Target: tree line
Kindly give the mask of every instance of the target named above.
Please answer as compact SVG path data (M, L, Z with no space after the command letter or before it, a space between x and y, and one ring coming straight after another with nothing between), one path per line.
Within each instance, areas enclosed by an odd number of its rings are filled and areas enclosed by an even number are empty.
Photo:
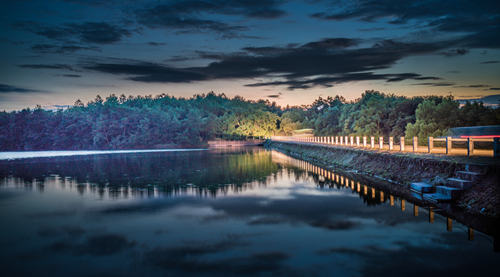
M428 96L411 98L385 94L375 91L367 91L356 101L346 101L342 96L319 98L309 105L281 107L267 100L251 101L239 97L229 98L222 94L211 93L198 95L188 98L177 98L163 94L156 96L120 96L110 95L104 99L99 96L86 104L78 99L72 107L64 110L50 111L38 106L34 109L24 109L20 111L0 112L0 150L49 150L165 148L170 147L192 147L205 145L207 141L215 138L238 139L250 136L292 135L295 130L309 128L317 135L417 136L421 138L445 135L449 128L459 126L492 125L500 124L500 109L489 108L480 103L468 103L462 107L451 97Z
M307 128L313 129L314 134L319 136L338 135L411 137L416 136L424 143L428 136L438 137L446 135L450 128L462 126L475 126L496 125L500 124L500 109L488 107L479 102L468 102L462 106L450 96L443 97L435 96L412 97L412 98L381 93L377 91L366 91L360 98L354 101L347 101L341 96L329 97L325 99L320 97L308 106L288 108L281 116L281 128L290 135L294 129Z

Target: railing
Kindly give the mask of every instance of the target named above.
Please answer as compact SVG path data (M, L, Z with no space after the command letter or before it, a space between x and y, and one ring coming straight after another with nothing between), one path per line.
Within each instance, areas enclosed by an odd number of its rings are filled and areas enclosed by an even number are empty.
M399 144L394 144L394 137L388 137L387 145L384 141L384 137L378 137L376 142L376 137L373 136L369 137L369 142L367 136L359 137L361 136L273 136L270 140L303 143L307 143L359 148L370 150L382 150L406 152L435 153L450 155L483 156L487 156L500 157L500 138L496 137L492 138L458 138L448 137L440 138L428 137L428 141L427 146L420 146L418 142L418 137L412 137L408 148L406 145L406 137L399 137ZM493 149L475 149L475 143L486 143L493 144ZM444 143L444 147L434 147L435 142ZM461 149L458 144L465 145Z
M407 208L407 202L413 206L413 216L418 218L420 210L427 214L429 223L435 223L435 208L431 206L426 208L420 207L417 203L405 200L404 198L399 198L367 184L360 183L349 177L329 169L324 169L306 161L296 159L278 152L273 152L272 157L273 161L290 164L315 175L322 176L323 186L336 187L339 189L344 188L352 190L353 193L358 193L359 195L368 199L383 203L389 202L389 206L400 208L401 212L406 212ZM452 231L453 227L453 219L446 216L446 231ZM472 227L468 227L467 237L469 241L474 239L474 230Z

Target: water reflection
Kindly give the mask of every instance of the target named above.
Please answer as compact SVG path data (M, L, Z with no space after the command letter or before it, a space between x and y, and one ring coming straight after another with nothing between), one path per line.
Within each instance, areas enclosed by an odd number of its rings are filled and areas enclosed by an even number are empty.
M16 161L0 164L0 214L4 227L0 229L0 263L6 276L31 275L35 272L50 272L54 276L117 275L121 276L208 275L240 276L251 275L321 276L326 275L356 276L365 275L417 275L428 274L481 275L495 273L498 255L491 250L491 238L440 215L433 208L422 207L378 189L367 183L281 154L257 148L244 148L238 150L195 153L156 153L70 158L44 159L27 163Z
M229 152L223 149L209 151L191 152L122 154L57 158L47 158L12 161L0 161L0 186L24 187L28 190L43 191L46 185L50 185L62 188L75 189L79 194L90 193L96 193L102 198L113 199L135 197L148 197L190 195L207 196L226 195L230 193L235 193L258 186L265 186L269 178L279 170L278 165L272 162L270 153L261 148L240 148Z

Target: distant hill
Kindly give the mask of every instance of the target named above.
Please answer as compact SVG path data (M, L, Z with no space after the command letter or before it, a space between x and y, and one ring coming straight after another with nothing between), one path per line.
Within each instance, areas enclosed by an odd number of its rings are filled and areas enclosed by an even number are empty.
M484 105L487 106L495 108L499 108L500 106L500 94L495 94L497 95L493 95L482 97L483 98L465 99L458 99L457 101L462 105L464 105L467 101L472 102L483 102Z

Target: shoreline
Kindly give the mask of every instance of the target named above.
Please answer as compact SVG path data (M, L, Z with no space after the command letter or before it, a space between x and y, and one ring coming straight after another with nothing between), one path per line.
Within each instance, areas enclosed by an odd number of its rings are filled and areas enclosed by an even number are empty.
M143 153L165 152L196 151L203 151L210 150L207 148L169 148L167 149L141 149L119 150L70 150L28 151L10 151L0 152L0 161L8 161L25 159L40 158L61 157L78 156L93 155L116 154Z
M369 152L357 149L333 147L327 147L320 145L266 141L265 148L276 150L292 157L306 161L326 169L338 171L345 175L370 182L376 188L406 199L423 207L435 207L444 215L451 217L482 232L486 233L495 237L495 243L499 243L499 225L500 217L498 203L494 201L498 198L498 182L494 182L499 179L500 169L497 163L487 164L461 163L454 160L445 160L434 157L405 155L381 152ZM477 168L482 168L486 175L485 184L477 185L465 192L463 196L454 203L442 203L434 204L424 200L416 198L409 189L409 183L423 181L432 182L432 176L437 176L441 179L452 176L456 171L464 169L467 165ZM462 202L467 199L467 195L480 191L485 187L494 189L496 195L482 195L486 200L482 202L477 201L471 205ZM480 213L486 201L489 206L487 212Z

